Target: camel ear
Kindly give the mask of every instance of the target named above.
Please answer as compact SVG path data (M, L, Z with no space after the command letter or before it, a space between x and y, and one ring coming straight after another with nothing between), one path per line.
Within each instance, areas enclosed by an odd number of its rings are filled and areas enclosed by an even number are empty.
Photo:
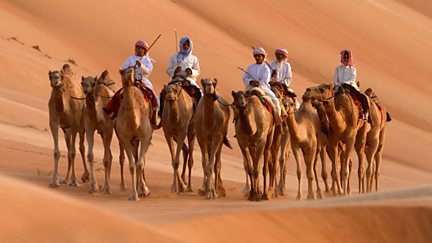
M213 80L214 80L214 88L216 88L218 81L215 77Z
M101 75L101 79L105 79L108 74L108 71L106 70L104 70Z
M204 79L200 79L202 80L200 81L202 86L204 87L205 86L204 83Z
M82 75L81 80L84 81L84 76L83 77Z
M123 75L124 71L121 69L119 69L120 76L121 75Z
M232 91L232 95L235 99L236 92L234 91Z

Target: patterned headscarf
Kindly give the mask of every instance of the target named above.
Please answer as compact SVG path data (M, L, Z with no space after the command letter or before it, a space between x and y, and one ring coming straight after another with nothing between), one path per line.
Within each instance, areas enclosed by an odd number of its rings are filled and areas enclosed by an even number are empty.
M253 55L261 54L262 55L267 56L267 54L265 50L263 49L265 48L259 47L255 48L253 51Z
M193 44L192 40L188 37L182 37L184 38L180 39L179 45L180 51L178 53L178 57L182 59L183 59L192 54ZM184 50L183 48L183 44L186 42L189 42L189 48L188 50Z
M348 49L347 49L340 51L341 57L341 62L343 65L350 66L354 66L354 62L353 58L352 51ZM348 62L344 62L343 58L346 52L347 54L348 52L349 57Z
M287 49L281 48L277 48L275 51L275 55L278 54L279 54L283 55L285 60L289 59L288 58L288 53Z

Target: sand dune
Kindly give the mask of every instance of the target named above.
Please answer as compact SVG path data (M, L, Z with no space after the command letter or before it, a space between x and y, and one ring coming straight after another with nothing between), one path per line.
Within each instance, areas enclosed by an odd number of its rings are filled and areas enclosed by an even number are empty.
M431 194L432 168L430 148L432 144L431 77L432 51L432 5L427 1L386 0L301 2L297 1L209 1L176 0L146 1L41 1L9 0L0 2L0 152L0 170L2 174L18 178L30 184L0 176L2 188L0 208L2 212L0 239L26 241L109 241L120 238L127 241L140 239L137 233L148 232L149 241L171 241L168 232L177 240L189 242L250 240L255 241L332 241L425 242L431 240L427 230L431 227ZM373 87L395 119L389 126L382 168L381 193L363 196L357 194L356 161L352 185L355 195L347 198L336 198L326 195L327 199L313 202L295 202L295 164L291 158L288 167L288 197L255 204L247 202L241 192L244 175L241 155L237 146L232 150L224 149L222 175L228 190L228 197L212 202L205 201L195 193L179 195L169 193L172 169L162 131L156 131L146 158L152 196L135 204L127 201L127 192L119 191L118 146L115 138L112 145L114 156L112 178L113 196L89 195L87 183L77 188L62 186L56 190L39 189L47 186L52 172L52 140L48 127L47 103L50 92L48 70L58 69L67 61L78 75L98 75L106 68L115 80L119 80L118 69L126 57L133 52L133 43L139 38L150 42L160 33L162 37L149 53L156 62L151 79L158 92L169 79L165 72L169 57L176 49L174 29L182 36L190 36L194 42L194 52L200 59L202 77L218 77L218 91L230 101L231 90L242 89L241 72L236 67L252 64L251 46L264 46L269 53L269 60L273 59L272 51L279 46L288 48L294 73L293 88L300 94L309 86L332 80L334 68L339 62L338 50L352 48L362 89ZM199 149L195 152L194 189L200 188L202 177ZM94 154L98 162L102 156L102 145L98 138ZM76 228L64 228L60 226L71 222L75 225L81 224L80 234L72 235ZM60 176L64 176L67 161L63 156L60 160ZM102 165L98 163L97 177L99 184L103 183ZM76 162L78 175L83 171L79 158ZM39 210L29 210L30 203L41 206ZM235 143L231 124L228 137ZM64 157L66 148L62 140L60 147ZM104 229L110 229L111 234L106 236ZM18 235L24 228L27 234Z

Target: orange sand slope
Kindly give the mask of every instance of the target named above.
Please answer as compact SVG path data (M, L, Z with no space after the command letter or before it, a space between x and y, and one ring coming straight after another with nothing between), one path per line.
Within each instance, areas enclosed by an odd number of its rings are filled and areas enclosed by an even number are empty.
M152 241L238 241L246 239L252 241L334 241L424 242L431 241L431 197L432 166L430 162L432 141L432 70L432 6L427 0L317 1L312 2L267 0L234 1L186 0L130 1L96 0L92 1L6 0L0 2L0 169L3 175L17 177L25 183L1 176L0 239L26 241L110 241L144 239ZM206 201L195 193L178 195L170 193L172 170L168 150L161 130L155 132L146 160L151 196L138 202L126 201L128 193L119 190L118 143L114 138L112 145L114 158L112 176L113 195L88 195L88 183L74 189L63 185L56 190L46 189L53 169L52 138L49 131L47 102L50 92L48 70L58 69L68 61L78 76L99 75L106 68L115 80L119 80L118 69L126 57L132 54L134 42L139 38L150 42L160 33L162 37L149 53L156 61L151 80L158 92L169 78L165 73L168 60L176 48L174 29L182 36L190 36L194 42L194 54L200 58L201 77L218 77L218 91L230 101L231 90L243 89L242 74L236 66L245 67L252 63L251 46L263 46L269 53L269 60L273 60L273 49L280 47L288 48L294 75L292 86L300 96L306 87L332 80L334 68L339 62L339 50L352 48L362 90L372 86L395 119L389 124L382 165L380 194L357 195L357 160L354 155L352 183L354 195L346 198L330 198L310 202L294 201L297 183L293 158L288 161L287 197L256 203L247 202L241 192L244 180L243 162L237 145L233 150L223 148L222 175L229 196L212 202ZM95 145L96 175L99 185L103 185L102 146L98 137ZM202 174L199 149L196 147L193 184L195 191L201 186ZM61 139L60 178L64 178L67 166L65 142ZM76 165L78 175L82 174L82 164L77 154ZM229 139L236 145L233 129L230 123ZM126 186L130 189L130 174L125 169ZM302 190L305 194L307 184L304 178Z

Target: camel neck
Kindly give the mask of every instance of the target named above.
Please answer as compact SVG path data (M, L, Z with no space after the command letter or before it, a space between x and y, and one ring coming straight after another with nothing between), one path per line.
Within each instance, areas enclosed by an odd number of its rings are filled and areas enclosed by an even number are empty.
M177 99L176 101L171 103L167 102L168 104L167 103L168 120L170 124L175 124L179 123L179 106L178 104L179 100Z
M62 88L60 89L53 89L52 92L54 99L55 106L57 113L61 113L65 111L68 104L67 101L67 99L65 99L66 94L66 90Z
M249 108L250 106L248 108L243 110L239 110L239 115L237 123L239 124L241 130L244 134L248 134L252 135L253 133L253 131L251 121L251 112Z
M300 127L296 119L295 114L296 113L288 113L286 120L288 124L289 133L296 141L300 141L301 140L300 131L299 132Z
M134 86L124 86L123 89L123 94L122 107L124 107L126 109L133 109L134 105L133 103L135 91L134 88Z
M211 128L213 125L214 121L213 116L214 118L215 104L215 99L214 95L204 95L204 97L202 97L203 101L204 109L205 110L204 115L204 121L207 128Z
M327 115L330 123L330 127L335 131L340 131L344 130L344 120L340 112L340 111L337 110L335 104L335 99L334 99L327 101L324 105L326 112Z

